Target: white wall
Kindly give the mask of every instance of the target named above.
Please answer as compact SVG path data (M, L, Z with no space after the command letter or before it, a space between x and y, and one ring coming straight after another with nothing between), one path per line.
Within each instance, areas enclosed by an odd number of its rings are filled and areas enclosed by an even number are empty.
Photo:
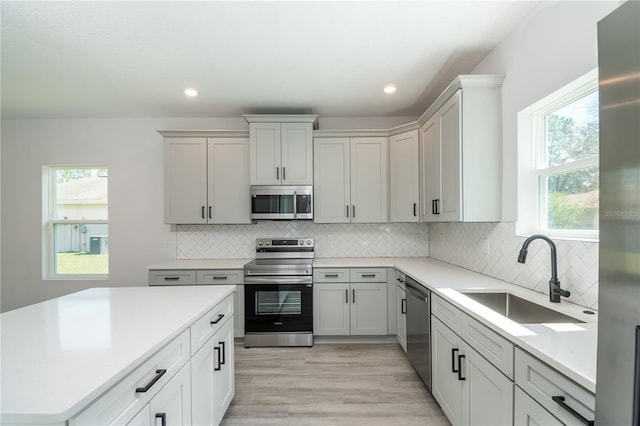
M147 284L146 265L162 261L176 259L176 228L163 224L163 175L162 138L155 130L208 129L249 130L244 118L188 119L172 118L138 119L62 119L40 120L2 120L1 191L2 217L1 254L1 311L5 311L95 286L138 286ZM109 242L110 270L109 279L101 281L83 280L42 280L42 166L51 164L106 164L109 168ZM350 120L354 128L378 128L381 122L386 128L402 124L417 118L390 118L361 117ZM334 129L349 128L350 118L326 118L321 121L321 129Z
M517 214L517 114L521 110L591 70L597 66L597 22L618 6L618 1L596 2L544 2L491 52L475 69L473 73L498 73L506 75L503 87L503 116L502 187L503 224L435 224L429 227L430 240L429 251L432 257L547 294L550 275L549 248L543 243L532 244L526 266L515 263L518 251L524 241L523 237L516 237L514 224ZM562 286L572 292L570 301L593 309L598 307L598 243L578 241L558 241L558 271ZM485 249L488 243L490 248L488 254Z

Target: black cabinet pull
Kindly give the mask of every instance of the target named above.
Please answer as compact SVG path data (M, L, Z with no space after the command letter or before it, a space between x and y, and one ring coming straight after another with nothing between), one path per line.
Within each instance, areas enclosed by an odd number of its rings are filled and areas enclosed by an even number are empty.
M228 276L213 276L213 280L227 280L228 278Z
M175 281L181 279L178 277L172 276L170 277L164 277L164 280L169 281Z
M345 289L345 302L348 304L349 303L348 298L348 289Z
M355 209L355 205L353 205L352 208L352 218L355 218L356 216Z
M276 167L276 179L278 180L280 179L279 174L279 167Z
M401 314L406 314L406 299L401 299Z
M417 216L417 203L414 203L413 206L413 215L414 217Z
M286 180L286 168L284 165L282 168L282 175L283 175L282 179L285 180Z
M349 218L349 207L347 204L346 209L346 217Z
M212 219L212 206L209 206L208 209L208 213L209 219Z
M466 380L466 378L462 376L462 360L465 359L465 355L458 355L458 372L457 370L458 376L458 380L462 381Z
M456 348L452 348L451 357L451 363L452 373L458 373L459 370L456 369L455 366L456 353L460 350Z
M166 426L166 413L156 413L155 417L156 419L159 418L161 419L161 426Z
M221 370L220 357L220 347L216 346L214 348L214 371L219 371ZM218 362L218 366L216 368L215 364L215 360L217 357ZM216 357L216 353L217 351L217 355Z
M325 276L324 274L325 278L337 278L338 276L338 274L325 274Z
M552 396L552 400L558 404L581 422L587 426L594 426L594 420L589 420L584 417L568 405L566 404L564 396Z
M362 277L365 278L375 278L376 275L374 274L362 274Z
M355 289L353 289L352 292L352 303L356 303L355 298Z
M219 342L219 343L221 346L222 359L223 360L219 361L220 365L224 365L226 361L226 353L225 342Z
M218 318L215 320L210 322L210 324L214 325L215 324L219 323L222 319L223 317L224 319L225 314L218 314Z
M202 218L203 219L205 219L205 206L202 206L201 212Z
M136 388L136 393L144 393L148 391L166 372L166 369L157 369L155 373L157 374L143 387L140 387Z
M397 278L397 281L401 283L404 283L404 280L400 279L402 278Z
M438 215L441 213L440 210L440 199L436 199L435 202L435 214Z

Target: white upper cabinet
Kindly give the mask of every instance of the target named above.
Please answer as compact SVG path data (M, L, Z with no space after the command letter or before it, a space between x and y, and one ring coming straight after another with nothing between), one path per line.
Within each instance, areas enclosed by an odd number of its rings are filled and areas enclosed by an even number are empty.
M165 223L176 224L231 224L250 223L249 172L248 168L249 154L249 139L240 137L167 137L164 141L165 169Z
M388 176L387 167L388 157L387 137L365 137L339 138L316 138L314 144L314 223L382 223L388 221Z
M423 116L426 120L420 130L422 181L422 220L429 222L444 222L455 221L480 222L501 220L500 152L501 140L501 88L503 76L483 75L468 75L458 77L445 91Z
M244 115L250 126L250 185L313 185L313 126L317 119L315 115L288 116L266 115Z
M389 202L390 212L390 222L418 222L420 218L419 212L420 208L419 203L419 130L415 129L400 134L392 135L389 140L390 150Z

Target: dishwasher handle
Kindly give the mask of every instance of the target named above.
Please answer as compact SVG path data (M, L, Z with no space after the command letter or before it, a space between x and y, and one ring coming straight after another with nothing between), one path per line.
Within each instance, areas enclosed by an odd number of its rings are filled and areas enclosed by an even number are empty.
M414 296L427 302L429 301L429 291L425 289L416 282L412 280L407 278L405 284L406 291L410 293Z

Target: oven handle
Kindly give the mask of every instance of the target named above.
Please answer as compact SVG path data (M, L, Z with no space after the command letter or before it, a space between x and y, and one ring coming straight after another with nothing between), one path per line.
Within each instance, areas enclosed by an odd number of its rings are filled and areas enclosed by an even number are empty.
M248 276L244 276L244 284L312 284L313 281L312 276L272 276L264 277Z

